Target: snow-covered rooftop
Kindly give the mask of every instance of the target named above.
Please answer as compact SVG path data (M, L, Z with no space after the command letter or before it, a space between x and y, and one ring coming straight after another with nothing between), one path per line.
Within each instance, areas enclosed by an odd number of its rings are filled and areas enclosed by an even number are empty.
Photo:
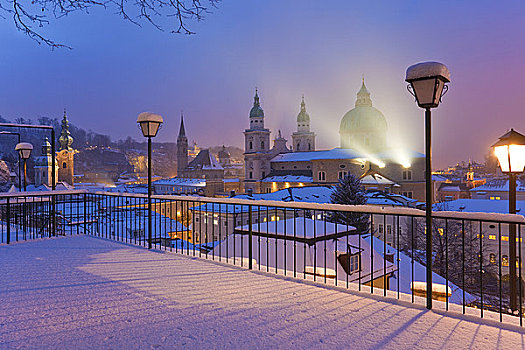
M509 212L509 207L508 200L473 199L459 199L433 204L433 210L440 211L474 212L491 213L496 213L505 214ZM517 213L525 216L525 201L517 201L516 207Z
M273 175L275 176L270 176L263 179L262 182L284 182L305 183L309 183L313 182L313 178L308 176L298 175L299 176L293 175Z
M498 192L502 191L509 192L509 180L505 178L503 179L494 179L480 186L474 188L469 191L476 192L485 192L498 191ZM518 179L516 182L516 191L521 192L525 192L525 183Z
M206 179L198 178L184 178L174 177L174 178L158 180L153 183L155 185L181 186L192 187L205 187L206 185Z

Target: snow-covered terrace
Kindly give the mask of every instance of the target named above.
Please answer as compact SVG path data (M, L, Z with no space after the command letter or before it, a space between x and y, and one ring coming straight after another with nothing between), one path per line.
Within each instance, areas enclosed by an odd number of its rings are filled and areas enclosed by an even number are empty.
M138 349L207 348L354 348L358 349L397 348L435 349L440 348L470 348L517 349L525 347L524 332L517 326L453 312L429 311L418 305L330 286L247 270L217 262L171 253L165 253L83 235L37 240L0 246L0 348L134 348Z

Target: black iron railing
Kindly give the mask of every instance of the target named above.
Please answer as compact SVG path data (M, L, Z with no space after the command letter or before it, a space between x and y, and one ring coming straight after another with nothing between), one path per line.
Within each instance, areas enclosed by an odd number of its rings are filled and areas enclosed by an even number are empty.
M248 268L370 292L424 304L426 288L425 212L416 209L373 206L343 206L339 205L212 198L192 196L153 196L151 216L146 195L79 191L55 191L47 192L0 195L1 244L55 236L85 234L148 247L147 223L150 216L152 221L151 243L154 248L215 260ZM455 309L485 317L488 311L497 313L500 319L513 316L523 324L522 233L525 221L521 215L452 212L433 212L432 268L434 305ZM514 226L516 230L517 259L513 263L509 258L509 233ZM517 265L516 290L511 287L510 263Z

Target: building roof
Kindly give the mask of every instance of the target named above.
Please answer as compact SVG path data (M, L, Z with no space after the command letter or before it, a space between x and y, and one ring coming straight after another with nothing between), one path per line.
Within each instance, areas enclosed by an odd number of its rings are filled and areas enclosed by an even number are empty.
M362 176L360 180L361 184L366 185L396 185L396 183L388 178L373 170L370 170Z
M199 187L205 187L206 185L206 179L198 178L184 178L175 177L168 179L164 179L153 182L154 185L161 185L176 186Z
M480 186L474 188L469 191L479 192L504 191L509 192L509 180L505 178L500 178L491 180ZM518 179L516 181L516 191L521 192L525 192L525 182Z
M448 201L440 203L435 203L433 206L433 210L438 211L450 211L469 212L492 213L508 214L509 210L509 205L508 200L471 199L458 199L456 200ZM525 216L525 201L517 201L516 208L518 214Z
M279 154L270 161L275 162L292 162L311 161L315 160L338 159L342 160L362 158L366 158L365 155L354 150L350 149L334 148L335 149L327 150L316 151L306 152L295 152L283 154Z
M313 182L313 178L311 176L295 175L275 175L273 176L269 176L263 179L262 182L285 182L304 183L309 183Z
M224 169L218 162L208 149L205 149L200 151L198 155L188 164L187 169L192 170L192 169L215 170L222 170Z

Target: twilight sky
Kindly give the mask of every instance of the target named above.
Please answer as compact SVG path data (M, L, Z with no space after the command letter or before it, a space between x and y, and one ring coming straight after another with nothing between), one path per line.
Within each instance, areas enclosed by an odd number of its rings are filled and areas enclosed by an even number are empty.
M135 123L137 114L147 110L162 114L166 122L158 137L158 141L176 141L181 110L184 110L187 136L203 146L244 144L242 132L249 125L248 114L253 102L254 87L259 88L267 125L275 135L280 128L286 138L293 132L302 94L304 94L312 128L317 134L317 148L333 148L339 145L339 123L343 115L353 107L363 73L375 107L383 112L389 124L389 144L423 151L423 113L406 90L404 74L408 65L427 60L441 61L449 67L452 77L449 91L433 114L433 157L435 167L442 167L470 157L481 162L486 149L510 127L525 133L525 39L525 1L443 0L438 1L224 0L217 9L202 22L191 26L198 33L192 36L176 35L158 31L147 24L140 28L113 15L113 11L93 10L90 15L79 14L58 20L43 29L43 33L74 48L52 50L31 40L15 28L10 17L0 20L0 84L0 115L9 119L45 116L61 117L63 107L67 108L72 124L117 138L142 137Z

